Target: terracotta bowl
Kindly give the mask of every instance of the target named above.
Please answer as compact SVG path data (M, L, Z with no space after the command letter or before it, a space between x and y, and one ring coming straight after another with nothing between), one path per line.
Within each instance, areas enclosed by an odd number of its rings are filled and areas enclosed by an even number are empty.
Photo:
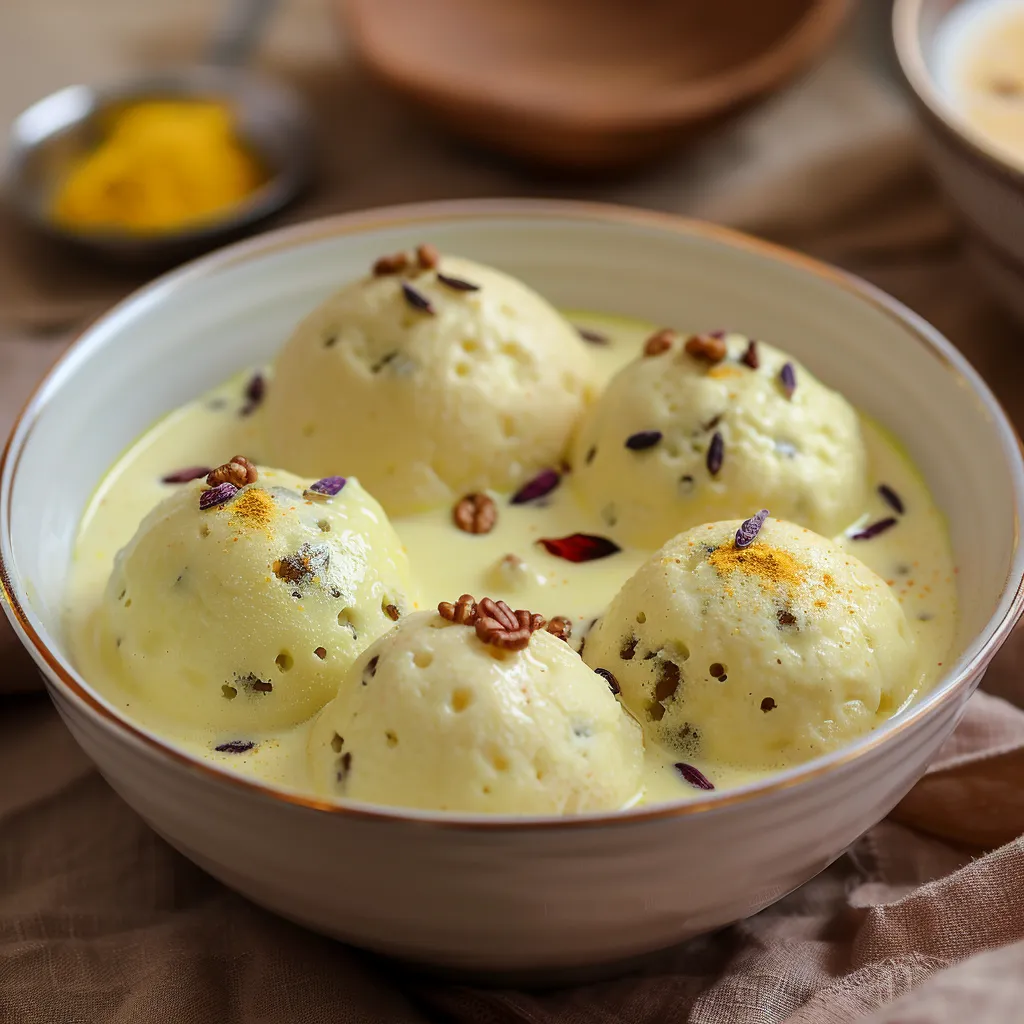
M429 4L400 0L340 0L349 34L373 73L460 134L509 155L573 170L595 170L627 165L649 159L684 136L714 122L776 88L807 65L832 40L849 6L848 0L649 0L641 5L625 0L446 0Z
M15 426L0 469L0 578L12 623L45 677L48 690L71 731L116 791L181 853L251 899L304 925L361 946L443 968L537 977L638 956L755 913L818 872L900 801L950 734L989 662L1022 612L1024 568L1017 523L1024 512L1024 463L1013 429L987 387L953 346L911 312L867 285L808 259L717 227L641 211L563 203L495 201L430 204L350 215L287 229L224 250L166 276L130 298L87 330L46 378ZM268 359L306 312L381 254L423 241L504 268L565 308L600 310L667 323L722 324L778 342L903 441L947 518L958 568L959 622L942 679L914 705L848 747L744 787L626 811L555 818L457 814L328 802L239 775L193 757L126 718L74 666L62 620L73 541L82 511L110 463L155 420L234 372Z
M998 149L955 110L940 90L936 80L937 42L941 21L965 0L896 0L893 13L894 44L904 76L915 98L925 132L926 155L936 175L951 200L969 240L972 258L995 293L1024 324L1024 166L1006 160Z

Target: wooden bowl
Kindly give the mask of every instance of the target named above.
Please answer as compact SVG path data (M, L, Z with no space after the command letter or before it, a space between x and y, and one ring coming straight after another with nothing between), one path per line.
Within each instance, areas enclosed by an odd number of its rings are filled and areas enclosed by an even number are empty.
M808 65L837 32L848 9L846 0L616 0L339 0L349 35L373 73L459 134L509 155L572 170L596 170L626 166L651 158L687 134L716 121L774 89Z

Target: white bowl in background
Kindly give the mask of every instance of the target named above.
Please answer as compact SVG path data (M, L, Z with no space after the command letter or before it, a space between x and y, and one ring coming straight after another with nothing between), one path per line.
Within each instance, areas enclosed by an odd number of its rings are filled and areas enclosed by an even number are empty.
M893 11L893 36L898 60L922 120L927 157L938 180L950 198L966 234L973 260L993 291L1018 318L1024 323L1024 168L1007 160L1000 149L966 120L943 94L938 79L940 25L954 10L970 0L895 0Z
M176 848L228 885L282 915L357 945L445 968L529 972L611 962L657 949L754 913L819 872L905 795L954 727L986 666L1022 612L1024 559L1018 543L1018 515L1024 503L1024 466L1014 430L986 386L952 346L914 314L866 284L801 256L716 227L642 211L556 202L472 201L404 207L335 218L269 234L193 263L137 292L85 332L34 394L9 440L0 477L0 566L10 619L39 666L65 723L116 791ZM677 803L562 819L469 816L328 803L238 776L192 758L121 716L74 668L60 619L73 541L85 501L114 459L157 418L243 367L267 360L302 316L340 282L361 274L377 255L426 241L516 274L558 304L698 328L728 326L783 346L903 440L947 516L959 570L960 626L946 672L931 693L876 732L842 750L747 787Z

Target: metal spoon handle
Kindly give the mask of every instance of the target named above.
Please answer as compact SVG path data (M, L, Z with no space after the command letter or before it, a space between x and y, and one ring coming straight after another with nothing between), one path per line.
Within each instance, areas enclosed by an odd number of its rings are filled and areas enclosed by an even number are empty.
M261 38L264 27L278 0L228 0L228 9L211 42L207 58L209 64L226 67L235 67L244 64Z

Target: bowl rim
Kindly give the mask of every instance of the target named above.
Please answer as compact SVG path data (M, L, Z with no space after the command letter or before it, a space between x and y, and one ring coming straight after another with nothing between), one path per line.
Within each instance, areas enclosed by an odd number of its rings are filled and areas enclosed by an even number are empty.
M17 417L0 457L0 591L6 613L24 646L65 698L78 705L101 726L129 742L212 781L225 783L250 796L263 796L308 811L384 823L410 822L459 831L518 831L623 826L721 810L797 787L847 766L911 729L941 706L965 695L1024 612L1024 551L1021 546L1020 519L1024 504L1024 445L1001 404L964 356L936 329L897 300L862 279L813 258L725 227L667 213L599 203L525 199L469 199L398 205L316 219L257 236L194 260L142 286L97 318L76 337L35 388ZM640 227L707 240L768 258L836 286L893 320L982 401L1000 435L1014 482L1013 544L1000 601L1014 588L1004 613L993 612L981 633L990 632L988 639L954 676L946 675L912 707L859 740L813 760L737 788L649 806L569 816L519 816L427 811L355 802L337 803L247 777L194 757L136 723L95 694L73 666L35 629L16 592L10 559L13 481L30 435L70 362L92 345L100 326L131 313L133 307L166 295L204 275L325 239L447 220L529 219L545 216L622 227Z
M851 0L806 0L805 9L790 29L774 39L772 44L746 61L656 97L642 109L629 111L597 107L591 104L577 110L563 104L542 106L507 93L498 98L486 89L466 91L465 82L442 81L405 63L397 63L368 42L362 5L345 1L339 4L340 13L377 76L387 84L434 107L470 109L478 116L528 117L550 128L573 132L649 130L711 116L751 100L779 86L812 63L835 37L852 8Z
M926 0L894 0L891 21L892 35L897 61L904 78L927 121L948 141L959 147L963 155L987 172L994 172L1012 187L1024 190L1024 167L1011 162L984 134L974 128L944 97L928 67L920 43L918 28ZM965 1L954 0L949 12Z

